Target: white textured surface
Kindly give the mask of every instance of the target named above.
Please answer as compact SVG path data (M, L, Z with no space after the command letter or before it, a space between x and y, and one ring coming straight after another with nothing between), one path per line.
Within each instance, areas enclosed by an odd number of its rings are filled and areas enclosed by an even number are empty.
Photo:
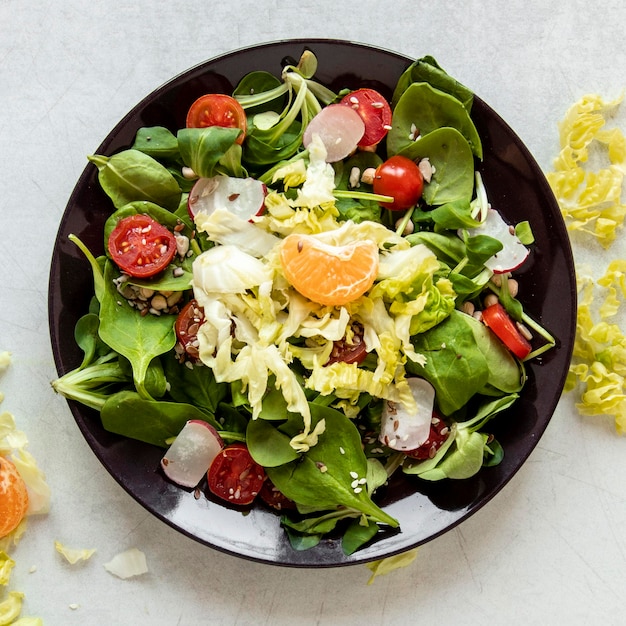
M207 549L152 518L103 470L78 431L64 400L55 396L48 384L55 376L47 328L47 278L54 237L68 197L90 154L129 108L167 79L210 57L251 44L299 36L342 38L386 47L412 57L433 54L443 66L489 103L519 134L545 169L557 152L557 123L569 105L585 93L597 91L608 99L619 95L626 85L625 4L620 0L609 2L481 1L383 2L322 0L295 2L244 0L221 4L187 0L117 2L69 0L1 0L0 15L0 349L12 352L13 365L0 384L7 397L1 408L12 412L31 439L30 450L45 470L54 496L50 515L31 521L26 535L13 554L18 563L10 585L26 592L24 614L42 616L46 625L171 624L436 624L546 624L623 623L626 567L626 440L615 435L611 419L583 419L575 413L571 397L565 397L534 454L501 494L463 525L421 548L414 564L366 586L370 571L363 566L330 570L293 570L254 564ZM103 564L131 546L146 553L150 574L120 581L105 571ZM97 548L97 554L84 564L69 566L54 550L55 539L74 547ZM596 258L597 249L575 249L579 263ZM603 258L626 255L624 243L619 243Z

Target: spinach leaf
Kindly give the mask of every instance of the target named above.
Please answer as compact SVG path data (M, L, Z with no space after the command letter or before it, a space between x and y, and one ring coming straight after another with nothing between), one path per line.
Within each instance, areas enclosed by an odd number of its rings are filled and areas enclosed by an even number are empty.
M524 383L524 374L519 363L487 326L471 316L467 316L467 323L473 334L477 346L485 357L488 370L486 384L502 393L514 393L520 391Z
M203 411L192 405L176 402L148 400L142 397L135 391L122 391L109 397L104 404L100 413L103 426L107 431L161 447L167 447L167 440L178 435L185 424L188 420L195 419L206 421L218 430L218 424Z
M473 102L473 92L447 73L437 62L432 56L427 55L417 60L408 67L399 79L393 94L392 101L392 106L395 106L400 97L413 82L425 82L438 89L451 95L461 102L467 111L470 112Z
M100 155L89 156L88 160L96 165L98 169L98 178L103 190L111 199L116 208L120 208L130 202L138 200L146 200L169 209L174 210L178 207L181 195L181 190L177 182L167 168L150 156L136 149L129 149L108 157Z
M237 129L212 126L204 128L185 128L178 131L177 136L178 144L182 160L189 167L200 177L211 177L219 173L230 175L237 175L239 171L233 171L232 165L225 171L220 171L220 161L233 146L241 131Z
M463 200L454 200L440 206L429 212L434 223L444 229L455 230L466 228L474 228L480 225L480 222L472 217L472 208L470 203Z
M251 117L259 113L270 111L280 112L286 104L286 86L275 76L269 72L265 71L254 71L245 75L236 87L232 95L245 107L247 117ZM252 100L255 95L259 104L248 105L247 101ZM262 94L277 94L273 97Z
M276 467L298 459L298 454L290 444L291 438L280 431L268 421L259 418L249 421L246 433L246 440L250 454L256 462L265 467Z
M457 429L454 444L438 465L429 470L421 472L419 476L423 479L431 481L447 478L454 479L462 479L471 477L479 471L483 464L484 452L487 437L479 432L471 432L465 429Z
M128 359L132 365L134 382L140 394L149 396L145 388L145 380L148 367L153 358L170 350L174 347L176 340L174 329L174 317L167 315L160 316L150 315L142 316L139 311L131 306L117 291L113 281L118 275L114 265L110 260L105 264L104 279L105 289L101 303L99 332L101 339L114 350Z
M93 313L87 313L80 318L77 322L74 331L74 337L77 344L85 354L79 369L83 368L95 361L98 357L106 355L110 352L110 348L101 339L98 333L99 325L99 318L97 314Z
M416 161L427 157L434 168L434 173L430 181L424 185L423 196L426 203L431 206L441 205L450 202L462 202L469 203L472 198L474 186L474 160L471 147L466 138L456 128L448 127L441 127L422 135L415 141L407 144L398 153Z
M413 337L413 343L417 352L426 355L426 362L424 366L411 362L407 362L407 370L416 375L424 377L435 387L437 404L442 413L447 416L453 413L466 404L471 397L483 388L489 377L489 369L486 358L477 345L473 330L468 320L469 316L454 309L448 318L430 330Z
M161 359L165 376L169 385L169 396L176 402L192 404L212 415L216 414L218 405L228 395L228 385L224 383L217 383L211 369L202 365L196 365L190 368L178 362L174 352L170 351L163 355Z
M179 151L177 138L172 132L165 128L160 126L153 127L143 127L138 130L132 148L140 151L154 158L161 159L176 159L179 155Z
M371 499L364 484L353 486L355 480L365 479L367 475L367 462L361 446L361 439L357 428L345 415L331 408L318 405L310 404L313 425L323 419L325 423L325 431L320 435L318 443L296 460L277 467L268 468L267 472L269 477L279 490L299 505L316 510L331 510L342 506L366 514L373 520L396 527L399 523L377 506Z
M372 539L374 538L378 531L378 525L370 520L358 518L354 520L346 530L342 538L342 549L345 555L351 555Z
M444 127L451 127L457 129L465 138L469 144L475 157L482 158L482 146L480 138L475 126L467 111L457 99L425 83L413 83L398 100L393 113L392 127L387 136L387 150L390 155L399 153L412 144L412 126L416 127L420 135L424 136L437 129Z
M103 256L96 258L85 245L77 236L71 234L67 237L71 241L81 250L87 259L91 267L93 276L94 288L94 293L95 299L99 302L101 302L105 289L104 280L103 269L106 257Z

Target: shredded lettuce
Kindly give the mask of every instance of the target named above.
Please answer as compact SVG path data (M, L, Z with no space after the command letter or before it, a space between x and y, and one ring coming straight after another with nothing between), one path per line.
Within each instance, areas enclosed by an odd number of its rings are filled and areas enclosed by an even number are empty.
M606 103L599 95L591 94L583 97L569 109L560 125L560 151L554 162L554 171L547 172L547 179L558 201L568 229L572 231L579 231L596 238L605 249L615 240L618 228L622 227L626 214L626 206L621 201L621 194L626 168L626 139L620 128L606 129L607 116L621 103L621 98ZM609 162L606 167L592 168L592 162L603 158Z
M80 549L67 547L59 541L55 541L55 550L67 560L67 562L73 565L79 562L88 560L97 551L94 549Z
M626 433L626 338L618 324L606 321L619 313L621 303L618 296L626 297L626 260L616 260L610 263L604 275L596 281L589 277L579 279L580 296L577 319L577 328L573 356L565 389L566 391L579 390L579 401L575 404L580 413L587 416L605 415L614 416L616 431L620 434Z
M614 110L620 105L622 97L606 102L598 95L590 93L570 107L560 125L560 151L554 162L554 171L546 173L548 180L559 204L568 229L596 239L606 250L614 242L626 216L626 206L621 201L626 171L626 137L619 128L606 128L607 122ZM626 338L619 325L621 304L626 294L626 260L617 259L610 262L604 274L596 279L590 275L583 277L581 268L577 265L579 299L575 342L565 390L577 392L576 408L583 416L607 415L614 418L617 434L626 433Z
M216 246L198 256L193 266L193 292L206 317L198 332L200 360L210 368L219 382L240 382L255 419L260 415L263 397L271 383L283 393L289 411L302 415L303 431L290 442L296 450L306 453L323 430L323 422L311 433L311 415L304 388L291 365L297 359L311 373L303 385L324 395L335 394L348 414L362 392L399 402L411 409L415 402L405 380L406 359L423 364L425 356L415 353L410 335L426 330L446 317L454 307L454 294L450 281L434 278L441 268L434 254L424 245L411 246L407 240L379 223L367 221L339 223L320 206L297 211L309 217L299 221L291 208L278 201L271 201L269 210L280 207L269 219L260 218L254 227L269 228L281 221L280 233L306 232L328 245L342 246L354 241L367 240L377 243L380 254L380 269L377 281L370 292L343 307L327 307L306 300L287 283L279 258L280 238L273 235L277 243L261 257L254 256L229 243ZM341 363L325 366L335 341L341 340L351 332L350 319L362 326L367 349L378 357L374 372ZM311 163L305 180L310 180ZM323 175L316 171L314 180Z
M22 592L10 591L5 599L0 602L0 626L9 626L14 624L21 612L24 595Z
M10 579L10 575L12 570L15 565L15 561L9 557L7 553L3 551L0 551L0 585L7 586Z
M378 576L385 575L400 568L409 566L416 559L418 548L406 551L397 555L372 562L367 564L367 567L371 570L372 574L367 584L371 585Z
M146 558L143 552L136 548L131 548L116 555L108 562L103 567L110 573L120 578L125 579L147 573L148 569Z

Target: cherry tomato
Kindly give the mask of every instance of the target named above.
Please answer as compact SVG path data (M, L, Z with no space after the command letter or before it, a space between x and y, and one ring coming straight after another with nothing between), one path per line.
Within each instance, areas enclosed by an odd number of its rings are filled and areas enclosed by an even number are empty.
M446 440L450 434L450 430L444 420L437 414L433 413L430 429L429 437L421 446L413 450L405 452L406 455L414 459L423 460L433 458Z
M245 444L241 443L235 443L224 448L215 458L209 468L207 475L209 489L215 496L235 504L242 505L250 505L259 493L266 478L264 468L253 460Z
M482 319L494 333L514 355L520 359L524 359L530 353L532 348L529 342L523 337L510 317L502 305L498 302L485 308L482 312Z
M367 351L365 343L363 340L363 331L362 327L356 326L352 328L354 332L351 343L344 338L334 342L330 357L326 364L327 366L337 362L341 362L349 364L355 363L359 364L363 362L367 356Z
M176 253L176 242L173 234L166 228L146 214L136 214L121 219L111 233L108 240L108 249L112 259L122 271L132 276L144 278L153 276L168 266Z
M423 176L416 163L409 158L399 155L395 155L379 165L374 174L373 189L374 193L393 197L394 201L390 203L381 203L382 206L391 210L405 210L415 205L421 197L423 189Z
M269 478L267 478L264 483L259 493L259 496L265 504L278 511L295 509L296 507L295 503L278 490Z
M175 330L178 341L183 350L191 360L197 361L199 357L197 342L197 335L199 327L204 321L204 312L195 299L191 299L183 308L178 315L175 324Z
M242 132L237 139L235 143L242 144L244 140L247 127L247 118L244 110L237 100L230 96L225 94L207 94L197 99L191 106L187 114L186 121L187 128L201 128L213 126L218 126L228 128L239 128Z
M361 117L365 125L365 131L363 136L358 145L360 147L367 147L374 146L380 142L387 134L390 128L392 117L392 112L390 106L384 97L378 91L368 88L361 88L350 93L340 100L340 104L352 107Z

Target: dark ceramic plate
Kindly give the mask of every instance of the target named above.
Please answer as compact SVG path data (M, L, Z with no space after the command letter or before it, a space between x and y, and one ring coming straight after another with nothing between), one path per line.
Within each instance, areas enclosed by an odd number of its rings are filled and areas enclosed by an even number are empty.
M158 469L163 450L105 432L96 413L71 401L69 405L79 427L97 457L120 485L150 512L179 531L215 549L261 562L302 567L336 566L361 563L400 553L433 539L469 517L498 493L524 463L543 433L559 400L570 358L575 331L575 274L567 235L557 204L537 163L507 124L477 97L472 113L483 143L485 157L480 169L492 204L511 222L530 219L536 240L531 256L518 276L521 287L521 299L529 312L558 337L558 346L539 361L528 365L529 380L514 408L494 421L495 434L506 452L501 465L485 469L469 480L425 483L398 475L385 490L381 505L400 521L401 531L388 534L350 557L343 554L338 540L328 539L309 551L292 550L275 514L258 506L245 514L183 490L166 481ZM138 127L161 125L173 130L183 127L187 108L196 97L207 92L229 92L248 71L262 69L279 74L284 57L298 59L306 46L319 58L317 79L334 89L373 86L389 97L396 81L412 60L392 52L354 43L329 40L294 40L266 44L232 52L192 68L150 94L124 117L96 151L108 155L131 146ZM93 289L89 265L67 236L73 232L94 251L101 254L103 225L109 206L97 183L95 166L87 166L73 191L61 223L53 255L49 287L49 318L52 346L59 375L79 365L82 356L73 339L74 324L87 309ZM471 75L461 79L471 87Z

